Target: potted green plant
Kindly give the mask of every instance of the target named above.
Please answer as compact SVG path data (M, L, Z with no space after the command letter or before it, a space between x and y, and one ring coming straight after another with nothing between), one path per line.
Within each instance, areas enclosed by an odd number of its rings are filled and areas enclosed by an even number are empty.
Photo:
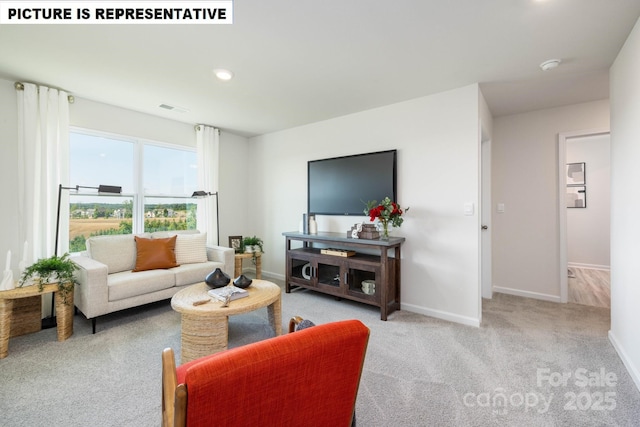
M73 273L79 268L69 257L69 253L66 253L59 257L55 255L51 257L39 260L25 269L21 277L19 284L20 287L24 286L28 281L32 281L38 286L41 293L45 284L57 283L60 295L63 299L64 303L68 305L70 301L67 296L73 295L74 287L77 283Z
M243 244L246 253L259 252L264 252L263 247L263 240L255 236L252 237L245 237L243 240Z
M244 253L253 253L253 259L254 265L256 262L256 253L264 253L263 246L263 240L255 235L251 237L245 237L243 240Z

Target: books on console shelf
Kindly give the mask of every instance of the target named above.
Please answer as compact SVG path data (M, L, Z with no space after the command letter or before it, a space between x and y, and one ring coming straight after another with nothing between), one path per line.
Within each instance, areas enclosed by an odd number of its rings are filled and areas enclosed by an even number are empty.
M357 253L355 251L349 250L331 248L327 248L325 249L321 249L321 254L331 255L343 257L348 257L353 256Z
M380 235L375 224L371 224L357 223L347 232L347 238L363 239L374 240L379 239Z
M247 290L231 285L226 286L212 289L208 291L208 295L219 301L225 302L225 296L231 295L231 301L245 297L249 296L249 292Z

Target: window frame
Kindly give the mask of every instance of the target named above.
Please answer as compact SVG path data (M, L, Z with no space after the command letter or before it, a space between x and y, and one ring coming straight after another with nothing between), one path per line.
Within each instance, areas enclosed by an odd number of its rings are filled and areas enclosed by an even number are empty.
M133 169L132 173L133 183L133 193L127 193L123 192L118 196L125 197L130 197L132 200L132 234L140 234L145 232L144 228L145 214L145 201L148 199L182 199L187 203L191 202L199 206L199 203L192 198L188 191L183 194L169 194L145 193L144 184L144 150L146 146L159 147L195 153L196 157L195 161L196 179L198 178L197 161L197 147L170 143L151 139L116 133L85 128L77 126L69 126L69 134L77 134L132 143L133 145ZM79 191L73 194L84 196L96 194L86 191ZM110 185L114 183L96 183L95 185L102 184L106 184ZM71 162L69 162L69 171L71 171ZM69 242L69 235L65 237ZM71 204L71 199L69 199L69 207ZM69 221L69 217L65 220Z

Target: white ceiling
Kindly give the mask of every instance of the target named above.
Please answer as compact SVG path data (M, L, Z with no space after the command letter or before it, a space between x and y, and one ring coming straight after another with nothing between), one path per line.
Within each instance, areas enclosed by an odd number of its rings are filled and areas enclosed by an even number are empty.
M61 88L76 96L190 123L209 124L234 133L251 136L323 120L423 96L478 82L494 116L608 98L608 70L640 14L640 0L364 0L238 0L234 1L234 25L0 25L0 77ZM212 68L225 67L236 73L232 82L222 82L213 77ZM560 68L544 73L538 64L552 58L563 59ZM160 103L189 109L186 113L162 110Z

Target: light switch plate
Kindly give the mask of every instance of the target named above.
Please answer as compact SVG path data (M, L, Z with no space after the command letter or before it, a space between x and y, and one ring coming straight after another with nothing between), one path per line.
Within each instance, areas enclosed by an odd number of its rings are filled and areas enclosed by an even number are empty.
M474 203L470 202L468 202L464 204L464 215L467 216L472 216L474 213Z

